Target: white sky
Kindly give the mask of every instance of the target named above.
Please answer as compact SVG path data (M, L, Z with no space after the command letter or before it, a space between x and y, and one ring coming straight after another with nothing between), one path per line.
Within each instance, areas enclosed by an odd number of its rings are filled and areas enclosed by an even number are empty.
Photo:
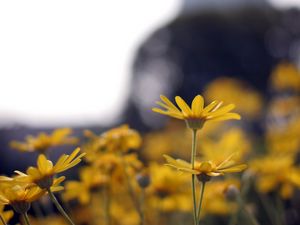
M0 1L0 123L8 124L12 122L19 122L34 125L59 125L95 123L101 124L110 122L117 117L123 105L128 92L127 84L134 51L145 37L152 31L174 16L179 8L179 0L161 0L142 1L138 0L122 1L96 1L56 0L46 1L36 0Z
M35 0L15 0L13 1L0 1L0 125L18 122L33 125L60 125L103 124L108 123L116 119L124 105L129 90L127 86L134 51L142 41L150 32L175 16L179 9L181 0L159 0L143 1L139 0L115 1L104 1L53 0L49 1ZM276 4L282 6L290 3L299 5L300 0L270 0Z

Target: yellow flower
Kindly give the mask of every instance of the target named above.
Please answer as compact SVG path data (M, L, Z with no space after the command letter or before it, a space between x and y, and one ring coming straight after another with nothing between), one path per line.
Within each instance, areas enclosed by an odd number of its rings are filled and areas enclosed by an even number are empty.
M121 152L125 153L132 149L138 149L141 145L141 136L136 130L130 129L128 125L123 125L109 130L105 132L99 136L96 135L90 131L89 130L85 131L85 136L89 137L91 143L89 143L85 146L87 149L91 148L95 151L104 151L117 152Z
M224 102L214 101L208 105L209 106L204 107L204 100L202 96L198 95L193 99L191 107L179 96L175 96L175 100L178 106L177 108L166 96L160 95L162 102L155 102L160 106L164 108L164 110L159 108L153 108L152 110L155 112L166 115L178 119L185 120L190 128L195 129L199 129L203 126L206 121L220 121L234 119L240 120L240 115L236 113L229 112L234 109L236 105L231 104L221 107Z
M300 89L300 72L298 68L294 65L290 63L280 63L274 70L271 75L271 84L274 89L278 91L291 90L295 91L299 91Z
M149 167L150 177L151 181L149 186L147 187L146 191L149 196L149 200L151 205L155 208L159 208L160 210L168 212L173 211L182 211L186 212L190 211L192 206L190 196L190 192L189 188L190 184L190 178L186 176L179 176L174 179L174 175L172 169L168 167L161 165L156 164L158 163L151 163Z
M13 182L9 182L4 185L1 186L0 191L0 204L5 205L9 204L13 207L16 212L20 213L24 213L28 211L30 207L30 203L38 199L44 195L46 191L39 188L40 187L24 184L26 185L20 185Z
M218 180L211 182L207 183L204 197L203 201L203 205L205 205L205 207L203 207L203 212L202 216L204 216L208 214L219 215L226 215L235 211L238 207L236 203L235 202L231 202L227 200L224 191L231 185L235 185L233 186L239 187L240 185L239 181L235 179L228 179L224 180Z
M164 129L146 134L143 141L143 150L141 151L142 157L148 160L161 161L164 159L160 156L163 154L168 154L172 153L182 158L188 157L188 151L182 151L182 149L187 149L191 148L191 144L189 140L190 135L189 131L184 125L184 124L179 121L174 120L170 120L166 127Z
M14 171L20 175L16 178L17 180L22 181L22 180L29 183L33 183L37 184L40 188L44 188L48 189L49 188L56 183L54 181L54 176L57 174L69 169L81 162L81 158L85 155L85 153L77 154L80 152L80 148L78 148L73 151L71 155L68 155L64 154L58 159L57 163L53 166L53 163L49 160L48 160L44 154L40 154L37 161L37 167L29 167L26 172L28 174L25 174L19 171ZM58 181L56 182L61 182L64 178L65 177L60 177Z
M38 151L43 153L44 152L48 150L49 148L58 146L63 145L70 145L75 144L78 142L77 138L73 137L70 136L72 132L72 130L68 128L60 128L62 129L57 129L55 130L49 135L43 132L39 134L39 135L35 137L30 135L31 136L27 136L24 142L14 141L11 142L10 145L13 148L23 152L31 152Z
M201 142L199 146L204 160L210 160L214 161L214 163L218 164L222 162L226 157L234 153L234 161L240 161L246 153L250 152L251 145L249 140L247 140L246 135L241 129L236 128L232 128L226 130L218 140L210 138L204 138Z
M294 166L294 158L292 154L276 154L272 153L261 158L255 159L250 163L250 169L255 173L257 178L256 181L256 186L259 192L266 193L273 191L279 190L279 192L282 198L287 199L293 195L295 187L300 188L300 169Z
M244 81L232 78L226 77L221 77L214 80L206 86L203 96L208 100L221 99L224 101L224 104L231 103L235 103L237 112L241 113L241 115L247 117L247 119L253 119L258 117L262 111L263 103L261 95Z
M85 204L89 203L91 196L91 191L96 188L98 188L104 185L108 182L108 177L100 172L97 168L91 167L85 167L81 169L79 173L80 181L67 181L65 187L66 187L66 191L63 195L64 199L68 201L69 200L78 198L78 199L81 204Z
M33 217L30 216L30 223L33 225L54 225L52 224L59 225L68 225L68 224L64 219L63 217L56 215L51 214L53 215L44 217L39 218Z
M226 173L231 173L240 172L247 168L246 164L236 164L236 163L233 158L235 154L232 154L220 163L216 163L212 161L206 161L200 162L196 161L193 170L191 164L185 161L180 159L176 159L176 160L169 156L168 155L164 155L164 156L168 163L166 165L173 167L180 171L189 173L197 175L197 178L201 181L206 181L210 180L211 177L223 175Z

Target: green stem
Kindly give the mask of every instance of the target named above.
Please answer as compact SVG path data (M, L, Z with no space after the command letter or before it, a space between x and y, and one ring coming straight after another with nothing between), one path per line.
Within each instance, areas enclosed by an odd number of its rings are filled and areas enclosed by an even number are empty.
M193 207L194 225L197 225L198 223L197 211L196 198L196 189L195 180L195 176L196 175L192 174L192 189ZM195 163L196 154L197 136L197 129L192 129L192 148L191 161L192 169L194 169Z
M278 219L279 223L282 223L280 224L284 225L286 224L284 214L284 209L282 200L281 200L279 195L277 193L276 196L276 205L278 213Z
M0 219L3 224L3 225L7 225L7 224L2 216L2 214L0 214Z
M140 215L141 219L141 223L139 224L144 225L145 223L145 190L143 189L142 188L140 201L141 209L141 213Z
M22 214L25 222L26 224L27 225L31 225L29 220L27 212L26 212Z
M137 212L138 213L141 220L141 224L139 225L143 225L143 213L140 205L137 198L136 198L134 190L131 183L130 177L128 171L128 167L127 163L123 160L124 172L127 184L127 186L130 197L131 198L135 208L136 208Z
M75 224L68 215L60 204L57 200L55 196L51 190L50 189L50 188L47 190L50 198L57 208L58 210L66 220L69 224L74 225L75 225Z
M206 182L204 180L202 183L200 197L198 207L198 215L197 213L198 222L200 219L200 213L201 211L203 198L205 187Z
M110 189L109 191L110 185L108 185L104 187L103 195L104 199L104 213L106 225L110 225L111 224L110 209Z
M240 207L245 216L248 217L248 221L253 225L259 225L259 224L254 216L249 213L246 209L243 201L241 197L242 196L238 196L237 200Z
M267 197L263 194L258 194L260 198L261 202L266 213L269 218L272 225L280 225L274 216L275 214L276 216L276 213L273 208L273 205L270 204L270 202Z

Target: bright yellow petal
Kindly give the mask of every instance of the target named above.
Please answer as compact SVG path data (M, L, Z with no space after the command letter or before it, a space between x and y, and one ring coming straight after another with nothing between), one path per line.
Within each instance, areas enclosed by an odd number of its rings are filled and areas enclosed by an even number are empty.
M174 110L179 112L178 108L165 96L164 95L160 95L161 100L168 106Z
M186 116L192 116L192 112L190 108L187 104L180 96L176 96L175 99L176 102L178 106L185 115Z
M225 173L231 173L240 172L247 168L247 165L245 164L239 164L241 165L236 165L228 168L222 169L218 169L218 171Z
M203 110L204 104L204 100L202 96L200 95L198 95L193 99L192 104L192 110L194 114L195 117L199 117L201 114Z
M55 172L58 168L60 168L64 165L66 160L67 160L68 156L69 155L63 154L58 160L54 167Z
M183 168L183 167L186 168L191 169L191 164L185 161L180 159L176 159L176 160L173 158L167 155L163 155L163 156L169 164L173 164L175 166Z
M219 102L218 101L214 101L212 102L207 106L204 108L202 114L204 115L211 111L213 108L217 106Z
M44 154L40 154L42 155L39 155L37 162L38 170L39 168L40 173L44 175L49 174L52 169L53 169L53 165L51 161L49 160L47 160L46 156Z
M214 117L210 118L208 116L208 120L210 119L212 121L221 121L234 119L236 120L240 120L241 118L241 116L239 114L235 113L225 113L227 114L218 117Z
M174 112L169 111L165 111L161 109L157 108L152 108L152 112L153 110L154 112L169 116L179 119L184 119L183 115L180 113L176 113L173 111Z
M209 117L216 117L221 116L227 113L236 107L235 106L234 104L230 104L228 105L218 109L215 111L208 114Z

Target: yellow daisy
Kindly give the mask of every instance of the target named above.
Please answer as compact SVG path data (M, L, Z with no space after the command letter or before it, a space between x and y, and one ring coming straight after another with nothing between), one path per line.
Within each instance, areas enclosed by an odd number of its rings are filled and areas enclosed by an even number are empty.
M40 187L29 185L23 185L15 184L14 182L10 182L3 185L1 186L0 193L0 204L3 205L11 205L14 209L17 212L22 214L27 212L28 211L30 207L30 203L38 199L46 193L46 191L39 188Z
M19 171L14 171L20 176L15 179L22 181L25 181L29 183L33 183L37 184L40 188L44 188L49 189L53 184L54 186L54 177L55 175L71 168L75 166L79 163L81 162L81 158L87 153L81 153L79 156L80 148L78 148L73 151L71 155L69 155L63 154L58 160L54 167L52 161L48 160L44 154L40 154L37 161L37 167L29 167L26 172L26 174L23 173ZM59 177L61 178L58 178L60 182L65 178L63 177Z
M224 160L224 161L217 164L215 162L211 161L206 161L200 162L196 161L193 169L192 164L180 159L175 159L167 155L164 155L164 156L168 163L165 165L175 168L180 171L185 172L192 174L195 174L199 180L204 182L208 181L213 177L223 175L226 173L231 173L240 172L246 169L247 165L245 164L236 164L236 163L233 159L233 158L235 154L231 154L231 155Z
M165 109L157 108L151 109L155 112L166 115L178 119L185 120L190 128L195 129L199 129L203 126L206 121L220 121L234 119L240 120L240 114L229 112L235 108L235 104L231 104L224 106L222 101L214 101L205 107L204 106L204 100L202 96L198 95L193 99L191 107L179 96L175 96L175 100L178 106L177 108L166 96L160 95L162 102L155 102L160 106Z
M37 151L43 153L49 149L49 148L64 145L72 145L77 143L78 139L69 135L73 134L72 133L72 129L68 128L62 128L54 130L51 134L49 134L42 132L40 133L36 136L32 136L30 135L26 137L24 142L17 141L13 141L10 143L10 147L18 150L24 152L32 152Z

